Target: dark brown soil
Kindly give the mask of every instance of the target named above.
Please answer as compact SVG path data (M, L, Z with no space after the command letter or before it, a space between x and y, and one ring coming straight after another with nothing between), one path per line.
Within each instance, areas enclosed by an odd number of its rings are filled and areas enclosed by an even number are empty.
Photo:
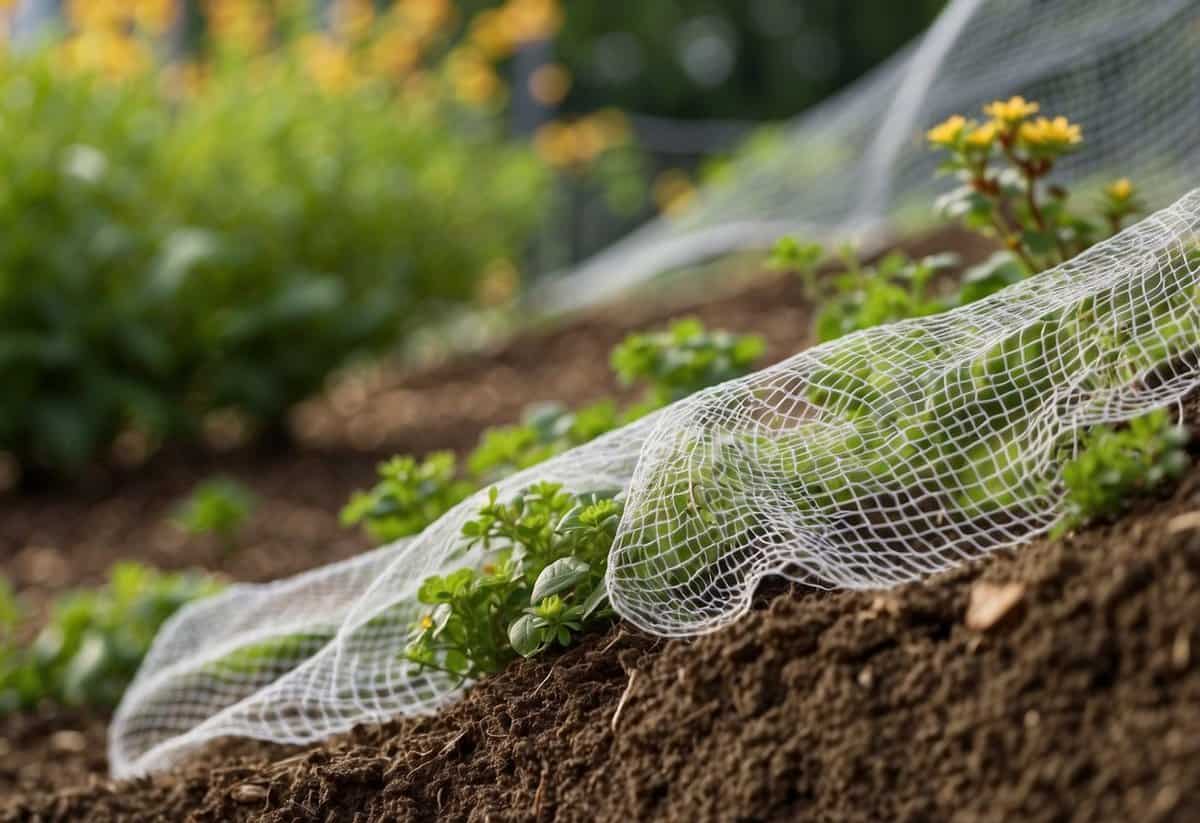
M1003 821L1192 821L1200 817L1200 477L1199 467L1165 498L1143 502L1123 520L1056 541L1042 540L931 581L882 593L787 591L723 632L691 640L657 640L618 626L552 659L515 664L439 715L363 728L305 751L236 741L215 747L176 772L117 786L99 781L57 794L24 793L1 805L4 820L380 821L487 820L623 821L640 820ZM1016 597L1011 608L981 625L967 625L971 599L986 600L998 585Z

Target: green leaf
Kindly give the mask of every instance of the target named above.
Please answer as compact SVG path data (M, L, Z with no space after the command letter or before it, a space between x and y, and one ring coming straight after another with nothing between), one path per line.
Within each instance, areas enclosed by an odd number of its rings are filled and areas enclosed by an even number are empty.
M555 561L542 570L534 584L529 602L536 604L547 597L566 591L588 577L591 571L591 566L586 562L575 557L565 557Z
M584 601L581 607L581 619L586 620L603 605L608 602L607 589L603 582L597 585Z
M534 615L524 614L511 624L508 631L509 642L513 649L523 657L531 657L541 651L545 647L544 624Z

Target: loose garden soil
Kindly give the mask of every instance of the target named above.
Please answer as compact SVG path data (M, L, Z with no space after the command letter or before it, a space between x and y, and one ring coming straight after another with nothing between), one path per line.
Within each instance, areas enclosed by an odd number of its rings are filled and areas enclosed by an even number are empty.
M1196 820L1200 811L1200 467L1164 497L1141 502L1126 518L1055 541L1042 540L921 584L875 594L776 588L754 612L722 632L688 640L661 640L620 625L554 657L515 664L438 715L366 727L306 749L224 740L170 773L115 785L104 778L102 716L49 710L0 719L0 820L328 821L443 820L826 820L831 821ZM306 412L309 443L286 455L165 456L109 491L85 491L6 500L0 527L0 560L23 589L48 592L95 577L116 556L134 556L167 566L205 565L242 579L266 579L337 559L362 549L362 541L336 525L336 510L350 489L369 483L374 461L394 451L469 446L482 426L512 418L530 400L581 402L610 389L605 353L625 332L664 319L647 309L587 317L571 327L527 337L436 371L373 378L349 400L332 394ZM164 538L163 516L192 483L218 469L245 478L264 500L244 549L228 557L191 539ZM765 334L776 358L804 345L809 319L795 283L777 278L716 299L693 311L711 325ZM1186 419L1200 425L1200 404L1191 403Z

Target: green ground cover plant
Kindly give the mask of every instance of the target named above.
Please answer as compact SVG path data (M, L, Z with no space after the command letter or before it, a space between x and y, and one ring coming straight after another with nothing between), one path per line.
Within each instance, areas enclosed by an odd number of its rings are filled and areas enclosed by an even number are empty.
M67 593L54 602L48 622L30 643L22 643L18 632L26 613L6 580L0 580L0 713L29 709L45 701L75 706L113 707L132 679L162 623L185 604L218 591L221 585L212 578L192 573L164 573L132 561L113 566L106 586Z

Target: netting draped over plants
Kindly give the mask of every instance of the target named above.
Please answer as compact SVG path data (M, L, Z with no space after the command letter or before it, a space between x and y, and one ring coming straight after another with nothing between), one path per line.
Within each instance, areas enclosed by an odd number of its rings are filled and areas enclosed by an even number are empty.
M773 573L820 587L877 587L911 581L1043 532L1061 516L1060 470L1081 430L1096 423L1125 420L1180 400L1200 383L1200 189L1067 263L958 310L850 334L745 378L724 383L501 482L497 493L506 499L538 480L556 481L575 491L625 490L625 512L610 556L608 593L619 616L644 629L668 636L712 631L745 612L759 580ZM219 736L238 735L285 742L309 741L371 721L432 710L461 690L456 677L414 668L402 653L419 608L415 591L425 577L485 562L481 547L465 548L461 527L487 496L481 491L418 535L352 560L269 585L239 585L184 610L164 628L114 719L109 745L113 772L121 777L165 766L190 749Z
M929 219L933 195L950 184L931 179L936 162L919 137L924 129L951 114L975 110L983 102L1020 94L1084 127L1089 149L1066 160L1056 172L1077 191L1102 184L1118 172L1136 180L1152 209L1162 207L1190 188L1188 178L1200 155L1200 1L1177 0L953 0L924 37L835 98L803 114L770 137L755 142L681 214L659 218L546 287L540 301L552 311L588 305L664 271L737 250L766 248L782 234L796 232L826 240L838 236L870 242L887 226L909 228Z

